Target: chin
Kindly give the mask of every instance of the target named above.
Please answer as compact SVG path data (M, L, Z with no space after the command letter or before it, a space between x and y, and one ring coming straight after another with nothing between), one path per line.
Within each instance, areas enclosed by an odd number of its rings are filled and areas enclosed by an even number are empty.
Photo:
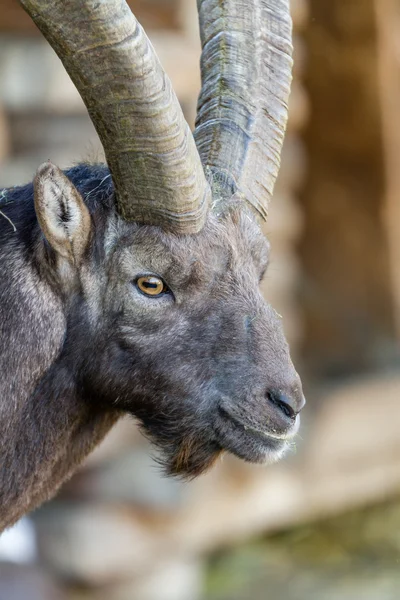
M192 480L211 469L222 453L228 452L249 463L266 465L274 463L281 459L293 445L293 439L299 426L294 427L287 436L279 436L272 432L262 432L251 428L231 418L217 418L212 426L197 429L193 427L189 428L179 436L176 435L177 427L171 429L144 427L142 422L142 431L145 435L159 450L157 461L166 475L185 480Z
M246 433L240 435L236 435L231 437L225 435L222 444L223 449L243 460L250 463L265 465L273 464L283 458L292 445L288 440L278 440L269 438L265 435L264 439L259 439L257 435Z
M248 461L257 464L266 465L270 465L275 463L281 460L288 452L293 446L293 442L284 441L279 444L279 446L271 448L260 447L259 450L257 459ZM246 460L246 458L243 459Z

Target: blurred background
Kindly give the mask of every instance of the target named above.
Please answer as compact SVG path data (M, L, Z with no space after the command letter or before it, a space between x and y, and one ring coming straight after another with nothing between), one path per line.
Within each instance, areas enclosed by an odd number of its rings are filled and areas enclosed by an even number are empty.
M400 8L397 0L291 0L295 32L295 76L281 173L266 229L274 252L264 287L265 295L282 315L296 364L301 372L308 402L297 447L283 462L268 468L252 467L228 456L209 474L188 485L161 477L151 451L131 420L121 422L56 498L0 537L0 600L254 600L398 600L400 585L400 25ZM0 21L0 188L28 182L41 162L49 158L64 168L82 160L102 159L102 150L82 103L59 62L15 0L1 0ZM195 0L130 0L130 4L150 36L178 94L189 122L193 125L199 82L199 48Z

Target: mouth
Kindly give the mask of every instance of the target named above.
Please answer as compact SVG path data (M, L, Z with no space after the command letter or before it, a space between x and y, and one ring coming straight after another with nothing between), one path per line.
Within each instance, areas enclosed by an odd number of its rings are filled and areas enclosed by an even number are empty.
M279 433L271 429L262 429L249 424L240 420L235 416L229 413L224 408L219 407L218 413L219 417L215 426L215 432L218 438L218 442L223 449L248 462L260 464L270 464L279 460L293 444L293 440L298 432L300 421L298 416L292 427L283 433Z

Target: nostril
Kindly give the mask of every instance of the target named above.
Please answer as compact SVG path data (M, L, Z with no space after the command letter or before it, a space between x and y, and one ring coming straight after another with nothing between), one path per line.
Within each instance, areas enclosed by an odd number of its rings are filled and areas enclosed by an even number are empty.
M281 392L277 391L271 391L267 393L267 397L270 402L276 406L290 419L294 420L299 412L295 400Z

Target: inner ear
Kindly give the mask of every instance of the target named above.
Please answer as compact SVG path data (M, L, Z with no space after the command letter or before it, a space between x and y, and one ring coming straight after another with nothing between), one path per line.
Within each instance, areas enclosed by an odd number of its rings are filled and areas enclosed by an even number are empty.
M34 179L34 198L36 214L42 231L48 242L56 252L75 265L79 264L88 244L91 226L90 214L80 194L73 184L59 168L49 161L40 166Z

